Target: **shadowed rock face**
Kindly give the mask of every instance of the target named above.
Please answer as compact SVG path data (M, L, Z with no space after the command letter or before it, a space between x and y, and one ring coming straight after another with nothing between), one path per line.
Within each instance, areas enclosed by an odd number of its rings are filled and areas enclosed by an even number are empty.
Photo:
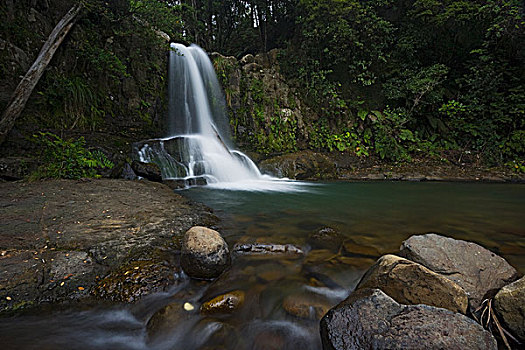
M439 308L423 305L405 306L398 303L378 289L362 289L353 293L344 301L329 311L321 321L320 331L324 349L462 349L497 349L496 341L491 334L474 321L463 315Z
M399 303L406 304L424 304L432 306L444 308L454 312L466 313L468 305L468 299L465 291L454 282L428 269L421 265L405 259L392 255L385 255L378 260L367 272L363 277L356 289L368 288L375 288L380 289Z
M467 292L471 309L478 308L485 296L514 281L518 278L518 272L503 258L475 243L454 239L431 233L429 234L413 236L403 242L400 251L400 255L445 276L459 285Z
M135 300L149 293L166 287L175 282L171 275L177 270L179 245L176 238L193 225L213 223L214 219L207 209L173 193L167 186L146 181L100 180L53 180L28 183L0 183L0 221L2 225L0 232L0 310L5 311L39 303L43 301L52 302L88 297L93 292L95 284L106 283L106 287L98 289L97 296L120 300ZM104 279L113 273L115 278ZM112 282L121 287L112 288Z

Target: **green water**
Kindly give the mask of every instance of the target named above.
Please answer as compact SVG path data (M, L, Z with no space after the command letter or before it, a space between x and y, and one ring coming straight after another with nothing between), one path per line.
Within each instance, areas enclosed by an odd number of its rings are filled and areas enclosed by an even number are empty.
M357 244L375 248L381 253L396 253L402 241L411 235L428 232L438 232L454 238L474 241L502 255L514 266L521 271L525 271L525 186L517 184L442 183L432 182L375 182L313 184L304 188L305 192L290 193L234 191L198 188L182 191L184 195L210 206L222 220L221 232L230 244L256 240L268 243L291 243L307 246L306 237L313 231L324 226L330 226Z

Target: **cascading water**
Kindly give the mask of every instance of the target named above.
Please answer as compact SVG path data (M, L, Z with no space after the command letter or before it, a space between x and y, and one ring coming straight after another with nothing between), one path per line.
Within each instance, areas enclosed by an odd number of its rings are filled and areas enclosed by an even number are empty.
M169 118L168 124L169 134L167 138L148 140L135 145L135 152L141 161L156 163L161 169L163 178L177 180L186 186L207 184L211 186L230 189L261 190L292 190L295 186L289 181L285 181L261 174L258 168L250 158L241 152L233 149L230 140L229 126L223 94L212 64L207 55L201 48L195 45L189 47L172 42L169 63L169 106L168 110Z

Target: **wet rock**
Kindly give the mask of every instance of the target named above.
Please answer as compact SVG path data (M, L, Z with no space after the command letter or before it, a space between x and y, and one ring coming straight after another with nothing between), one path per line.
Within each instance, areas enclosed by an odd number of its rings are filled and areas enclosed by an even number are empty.
M380 256L381 254L377 248L370 246L359 244L352 239L348 239L343 242L343 251L346 255L366 257L376 258Z
M136 261L124 266L110 274L98 282L98 284L93 288L92 293L94 296L114 301L125 302L135 302L139 300L143 297L152 293L165 291L179 280L174 277L180 277L180 271L178 272L168 265L161 262L145 261Z
M312 294L306 294L294 294L286 296L283 301L282 304L283 309L289 314L301 318L315 320L319 321L332 305L327 301L316 295Z
M80 181L70 180L49 180L33 182L12 182L0 183L0 221L4 227L0 232L0 313L45 302L49 303L86 298L106 275L115 277L113 290L117 293L119 288L130 289L126 295L134 298L163 288L180 266L176 252L180 249L173 237L180 237L191 226L212 224L216 221L206 208L176 194L163 184L146 181L133 181L102 179ZM139 277L133 268L126 269L132 261L154 264L148 274L144 269ZM106 289L99 297L113 299L115 295ZM120 279L129 269L133 272ZM118 300L127 299L121 295Z
M154 182L162 182L162 177L160 168L156 164L152 163L146 163L137 161L133 161L131 166L136 175L140 176Z
M424 305L401 305L380 290L376 289L362 289L351 294L348 298L332 309L322 318L320 328L321 336L324 349L491 349L497 349L496 342L491 333L485 330L478 324L464 315L440 308Z
M366 272L356 289L369 288L373 288L380 289L400 304L424 304L447 309L455 312L466 313L468 305L468 298L464 290L452 281L428 269L421 265L405 259L392 255L384 255Z
M245 297L245 293L240 290L236 290L218 296L214 298L203 303L200 308L200 312L207 315L220 313L221 314L227 314L232 313L242 306L244 303Z
M525 277L522 278L502 288L496 295L494 301L494 308L497 314L502 318L504 327L516 336L523 343L525 343Z
M263 256L267 256L272 257L278 255L284 257L293 258L297 258L302 257L304 253L301 248L291 244L267 244L258 243L254 244L235 244L233 248L232 253L239 256L242 255Z
M263 172L267 172L279 177L284 177L301 180L310 179L332 179L336 178L336 167L334 162L325 155L309 151L302 151L295 153L279 156L265 160L260 163L260 167Z
M515 281L518 277L517 271L503 258L475 243L445 237L434 233L412 236L401 244L400 255L408 259L416 262L442 275L458 284L467 292L471 309L478 308L485 296L490 294L509 283Z
M182 244L181 257L181 265L184 271L191 277L199 279L211 279L217 277L230 265L231 261L229 250L227 244L218 232L208 228L200 226L194 226L185 233Z
M185 310L182 302L177 301L167 305L156 312L149 320L146 327L149 342L159 337L163 334L167 334L173 331L177 326L191 317L192 313Z
M309 235L307 242L314 248L325 249L329 249L333 251L338 251L343 241L343 236L338 232L334 229L330 227L324 227L320 229Z

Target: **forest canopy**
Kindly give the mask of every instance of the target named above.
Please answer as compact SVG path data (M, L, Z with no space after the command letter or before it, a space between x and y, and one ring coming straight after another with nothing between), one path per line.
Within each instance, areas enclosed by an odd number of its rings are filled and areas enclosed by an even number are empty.
M163 45L155 35L145 33L150 29L168 34L172 41L198 44L208 51L238 57L278 49L281 72L300 92L309 106L319 117L312 126L320 136L308 146L318 150L333 150L336 142L359 147L341 147L363 155L376 155L393 161L408 160L415 153L434 154L443 150L466 150L481 154L488 164L502 164L507 162L517 169L525 171L525 16L523 3L518 0L360 0L227 0L223 1L207 0L118 0L114 1L82 0L89 12L78 22L83 29L71 35L77 57L74 68L88 67L101 72L99 78L86 78L74 72L51 70L41 86L42 97L52 108L62 97L70 108L64 114L77 115L67 122L71 126L87 124L108 106L105 94L98 91L101 80L107 80L106 86L113 86L135 72L150 71L164 79L163 67L149 58L148 45ZM1 31L15 44L20 41L21 31L4 23ZM113 44L120 37L139 45L140 51L128 51ZM68 85L82 93L79 103L63 97ZM145 118L150 118L152 102L146 99L136 106ZM82 101L90 101L89 111L80 106ZM159 88L150 88L152 98L160 92Z

